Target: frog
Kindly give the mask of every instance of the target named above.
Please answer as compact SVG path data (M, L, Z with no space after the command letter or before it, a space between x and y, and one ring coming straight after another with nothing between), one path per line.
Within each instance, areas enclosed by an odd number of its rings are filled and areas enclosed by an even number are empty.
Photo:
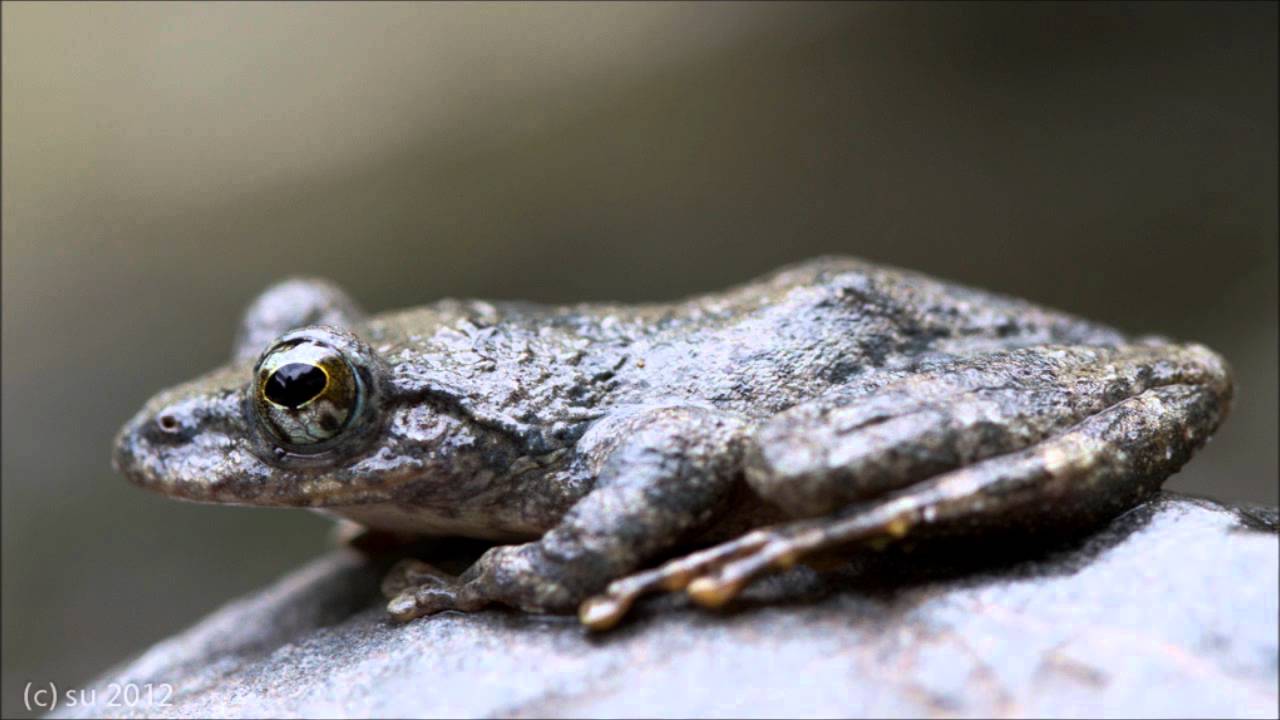
M1214 433L1229 410L1234 384L1227 361L1201 344L1137 335L1017 298L855 258L828 256L794 263L733 287L672 302L547 304L448 298L413 309L369 315L336 284L302 276L275 284L249 304L226 366L156 395L118 432L112 463L130 482L176 499L218 504L309 508L376 534L423 538L462 537L493 543L470 566L452 574L412 556L399 558L381 586L392 621L502 606L526 612L574 615L590 630L612 629L645 594L683 594L696 607L723 608L759 579L801 564L822 567L823 558L850 558L904 543L1085 533L1149 499Z

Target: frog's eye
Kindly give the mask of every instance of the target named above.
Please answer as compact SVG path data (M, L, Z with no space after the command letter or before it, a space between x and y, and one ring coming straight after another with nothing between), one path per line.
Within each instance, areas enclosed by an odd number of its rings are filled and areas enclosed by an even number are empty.
M297 447L314 446L336 437L358 413L362 398L362 387L357 375L341 352L324 344L302 340L290 340L276 345L263 355L255 371L255 405L260 420L275 437L287 445Z

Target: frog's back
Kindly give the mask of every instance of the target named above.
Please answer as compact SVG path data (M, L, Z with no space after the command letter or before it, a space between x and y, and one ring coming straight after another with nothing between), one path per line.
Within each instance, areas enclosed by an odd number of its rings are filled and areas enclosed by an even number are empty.
M620 400L645 401L670 398L698 400L750 416L767 416L864 375L886 369L908 369L924 357L940 354L965 354L1033 344L1114 344L1124 340L1115 330L1021 301L850 258L824 257L785 267L763 278L728 290L667 305L612 309L609 313L634 324L635 331L626 362L620 366Z
M927 354L972 352L1039 343L1113 344L1123 339L1114 330L1017 300L850 258L824 257L792 265L740 286L671 303L631 305L583 304L566 306L451 301L375 319L368 328L370 339L396 365L415 366L420 373L432 373L494 411L540 421L602 414L615 405L660 402L698 402L756 417L768 416L864 374L886 368L906 368Z

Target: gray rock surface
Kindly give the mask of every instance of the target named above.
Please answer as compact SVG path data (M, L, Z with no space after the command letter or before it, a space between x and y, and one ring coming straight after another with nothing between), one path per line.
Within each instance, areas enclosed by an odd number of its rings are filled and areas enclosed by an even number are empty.
M571 619L494 610L470 615L449 613L399 626L388 623L376 593L379 569L348 550L334 551L257 594L232 602L181 634L162 642L98 680L97 705L57 710L55 716L239 717L244 716L1011 716L1273 716L1277 712L1279 547L1276 509L1225 505L1168 492L1088 537L1044 547L1021 541L873 553L848 570L822 577L803 567L765 583L729 613L690 610L681 598L656 599L611 634L590 636ZM109 706L109 683L166 684L174 688L165 705Z

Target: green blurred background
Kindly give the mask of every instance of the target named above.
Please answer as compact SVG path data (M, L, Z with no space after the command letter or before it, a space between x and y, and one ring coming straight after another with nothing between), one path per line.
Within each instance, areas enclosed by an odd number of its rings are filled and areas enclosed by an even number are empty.
M1225 354L1239 372L1236 411L1212 445L1168 486L1227 499L1277 501L1277 5L577 4L211 4L5 3L3 12L3 714L20 714L23 683L52 680L67 689L325 549L327 522L308 513L183 505L139 491L112 474L107 457L114 430L154 392L219 365L227 355L239 312L258 290L287 274L318 274L338 280L373 311L453 296L573 300L658 300L723 286L817 253L845 252L1025 297L1136 331L1200 340Z

